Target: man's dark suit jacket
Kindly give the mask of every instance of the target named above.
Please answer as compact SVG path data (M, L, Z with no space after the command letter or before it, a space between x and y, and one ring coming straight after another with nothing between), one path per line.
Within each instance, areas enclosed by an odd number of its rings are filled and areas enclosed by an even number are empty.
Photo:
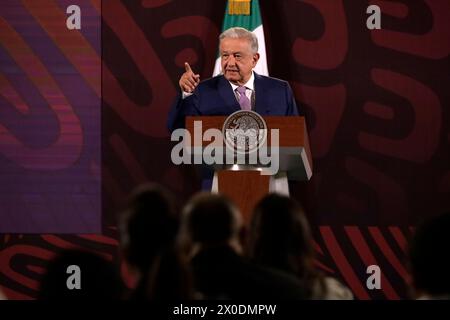
M190 96L183 99L180 92L171 110L168 119L168 128L170 132L178 128L184 128L185 116L208 115L229 115L241 109L230 84L222 75L201 82ZM266 115L293 116L298 115L298 110L290 87L288 82L274 78L259 75L254 73L255 104L253 110L262 116Z

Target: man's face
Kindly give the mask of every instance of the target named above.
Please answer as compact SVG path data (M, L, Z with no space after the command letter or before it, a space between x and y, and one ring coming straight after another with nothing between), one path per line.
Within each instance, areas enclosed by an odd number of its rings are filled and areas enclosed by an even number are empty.
M252 70L255 66L259 58L259 53L252 53L250 42L246 39L236 38L225 38L221 40L219 48L221 57L221 65L224 76L227 80L237 85L242 85L246 83L251 76Z

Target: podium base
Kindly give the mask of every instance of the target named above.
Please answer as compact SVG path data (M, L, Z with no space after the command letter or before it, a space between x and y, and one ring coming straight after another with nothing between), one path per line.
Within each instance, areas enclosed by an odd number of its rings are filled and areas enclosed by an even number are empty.
M262 175L259 170L229 170L215 170L212 184L211 193L221 193L234 201L241 211L243 219L246 224L250 223L251 215L255 205L268 193L277 193L289 196L289 189L287 176L287 172L279 172L276 176Z

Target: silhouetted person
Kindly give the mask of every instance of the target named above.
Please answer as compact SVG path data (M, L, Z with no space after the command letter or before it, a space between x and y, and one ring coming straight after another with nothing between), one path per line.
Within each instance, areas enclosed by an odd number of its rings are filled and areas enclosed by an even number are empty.
M121 280L112 263L93 253L79 250L67 250L62 252L49 262L45 273L42 279L38 299L47 300L101 300L120 299L123 287ZM71 266L75 266L77 269L71 269Z
M412 282L415 297L421 299L450 299L450 277L449 273L450 267L450 262L448 258L450 247L450 212L426 221L417 228L409 247L409 262L412 278Z
M242 251L240 240L240 233L242 229L242 225L240 213L232 203L222 196L203 193L193 197L186 207L183 213L181 234L180 239L188 255L192 258L191 262L196 290L206 299L303 299L300 283L294 278L280 272L274 271L248 263L241 255Z
M148 299L158 299L169 300L186 298L189 290L189 276L185 266L174 248L174 241L178 231L179 223L172 195L161 186L150 184L139 186L132 194L127 209L122 216L120 227L121 235L121 245L124 257L128 265L138 282L136 289L130 298L139 300Z
M288 197L276 194L269 194L260 201L255 208L252 217L248 241L247 254L251 261L260 265L281 270L297 277L303 285L305 297L312 299L353 299L352 293L335 279L323 276L314 266L314 250L312 244L312 237L307 220L300 205L294 200Z

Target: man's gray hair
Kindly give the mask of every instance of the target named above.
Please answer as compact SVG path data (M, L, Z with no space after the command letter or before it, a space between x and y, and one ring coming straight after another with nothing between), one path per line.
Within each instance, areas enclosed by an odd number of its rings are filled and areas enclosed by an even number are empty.
M222 33L220 34L219 39L220 41L225 38L241 38L246 39L249 41L253 53L257 53L258 51L258 41L256 35L248 30L244 28L238 27L233 27L226 30Z

